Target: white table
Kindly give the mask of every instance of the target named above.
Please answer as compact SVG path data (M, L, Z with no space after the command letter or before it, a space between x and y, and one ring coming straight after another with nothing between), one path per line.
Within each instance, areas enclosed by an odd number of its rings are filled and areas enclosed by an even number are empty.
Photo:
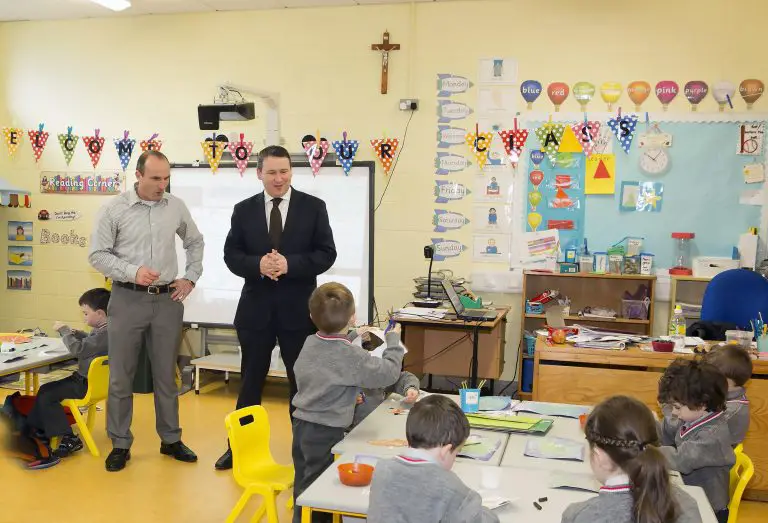
M213 370L225 372L225 383L229 382L229 373L241 373L241 356L239 352L228 351L214 354L191 360L191 364L195 366L195 393L199 395L200 389L200 370ZM287 378L287 371L276 369L269 369L268 376L274 377Z
M500 488L487 494L500 496L517 501L495 511L502 523L511 522L560 523L562 514L569 504L588 499L597 495L593 493L562 489L549 488L550 471L540 469L530 470L516 467L501 467ZM320 511L354 516L364 518L367 512L371 487L348 487L341 484L338 478L337 465L354 461L354 454L345 454L331 467L326 470L297 500L297 505L304 507L302 522L309 522L310 513L312 509ZM466 462L457 462L453 470L467 486L479 491L483 466ZM716 518L702 488L686 486L682 488L695 499L699 507L703 523L716 523ZM547 497L548 501L541 503L543 510L537 510L532 504L541 497Z
M406 439L406 433L405 428L408 414L394 415L390 408L399 408L403 406L398 395L391 395L357 426L339 443L332 448L332 453L337 456L344 454L361 455L366 455L378 457L393 457L402 451L404 447L388 447L373 445L368 442L372 440ZM501 462L509 436L505 433L485 430L472 429L470 433L482 437L485 443L499 442L499 447L488 461L475 460L470 458L459 457L458 461L467 461L479 464L498 466ZM452 395L446 395L458 403L460 396Z
M15 351L0 353L0 377L25 372L25 393L30 394L35 394L38 388L38 373L47 371L50 365L75 358L66 348L60 338L34 337L29 343L15 344ZM21 360L7 363L5 361L20 356L25 356Z

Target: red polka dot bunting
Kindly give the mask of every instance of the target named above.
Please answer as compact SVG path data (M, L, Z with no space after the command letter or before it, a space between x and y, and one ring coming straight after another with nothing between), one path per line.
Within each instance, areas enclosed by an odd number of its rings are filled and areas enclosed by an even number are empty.
M399 140L396 138L387 138L383 139L376 139L369 141L374 149L376 155L384 169L385 174L389 175L395 154L399 145Z
M585 156L590 157L593 151L594 145L600 130L601 124L599 121L588 121L575 124L571 126L575 136L583 148Z
M34 157L36 162L38 163L47 143L49 137L49 133L43 130L45 124L40 124L37 130L28 129L28 134Z
M318 174L327 155L329 144L327 140L321 138L319 146L315 140L304 142L304 150L307 155L314 177Z
M100 129L95 129L95 136L83 136L83 143L91 160L93 167L96 168L100 160L101 155L103 151L103 147L105 142L105 138L100 136Z
M249 160L254 144L251 142L244 142L244 133L241 133L239 142L230 142L228 147L242 178L244 172L247 168Z
M528 129L512 129L508 130L503 130L498 133L503 143L505 152L510 161L511 164L516 165L519 161L526 143L529 133Z

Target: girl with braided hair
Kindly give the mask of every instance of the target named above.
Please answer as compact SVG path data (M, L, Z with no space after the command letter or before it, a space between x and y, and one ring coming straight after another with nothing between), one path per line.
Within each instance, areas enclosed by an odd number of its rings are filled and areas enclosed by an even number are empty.
M691 496L671 484L665 459L659 450L659 441L656 422L649 408L636 399L625 396L613 396L596 406L588 417L585 429L586 437L590 445L590 464L596 479L603 484L597 497L570 505L563 514L561 523L701 523L701 518L697 504Z

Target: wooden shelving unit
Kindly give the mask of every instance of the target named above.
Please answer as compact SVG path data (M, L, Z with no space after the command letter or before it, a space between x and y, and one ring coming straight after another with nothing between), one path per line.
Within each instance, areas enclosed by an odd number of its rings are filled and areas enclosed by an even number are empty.
M669 322L674 312L675 305L679 302L698 305L702 304L704 292L712 278L699 278L691 276L671 276L670 303L668 321ZM684 313L687 327L699 320L700 315L689 315Z
M651 275L627 275L582 273L570 274L525 272L523 280L522 305L521 340L524 340L525 331L534 331L546 325L546 314L525 314L525 301L534 297L549 289L557 289L560 293L560 297L568 297L571 301L570 310L571 314L564 317L566 325L579 324L600 328L647 335L651 335L653 322L656 277ZM611 308L621 315L622 307L622 298L625 291L634 294L640 285L646 285L649 290L650 305L648 319L631 319L627 318L603 319L581 317L576 314L586 306ZM526 354L524 341L518 356L519 381L518 379L518 394L521 399L532 399L532 392L522 391L523 362L534 358Z

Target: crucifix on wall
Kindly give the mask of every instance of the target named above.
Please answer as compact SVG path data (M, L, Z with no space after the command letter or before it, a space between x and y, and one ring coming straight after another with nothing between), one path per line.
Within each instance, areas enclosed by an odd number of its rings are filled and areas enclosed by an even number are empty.
M390 44L390 36L387 30L383 35L383 42L371 45L371 49L382 53L381 87L381 94L387 94L388 90L388 77L389 53L400 49L400 44Z

